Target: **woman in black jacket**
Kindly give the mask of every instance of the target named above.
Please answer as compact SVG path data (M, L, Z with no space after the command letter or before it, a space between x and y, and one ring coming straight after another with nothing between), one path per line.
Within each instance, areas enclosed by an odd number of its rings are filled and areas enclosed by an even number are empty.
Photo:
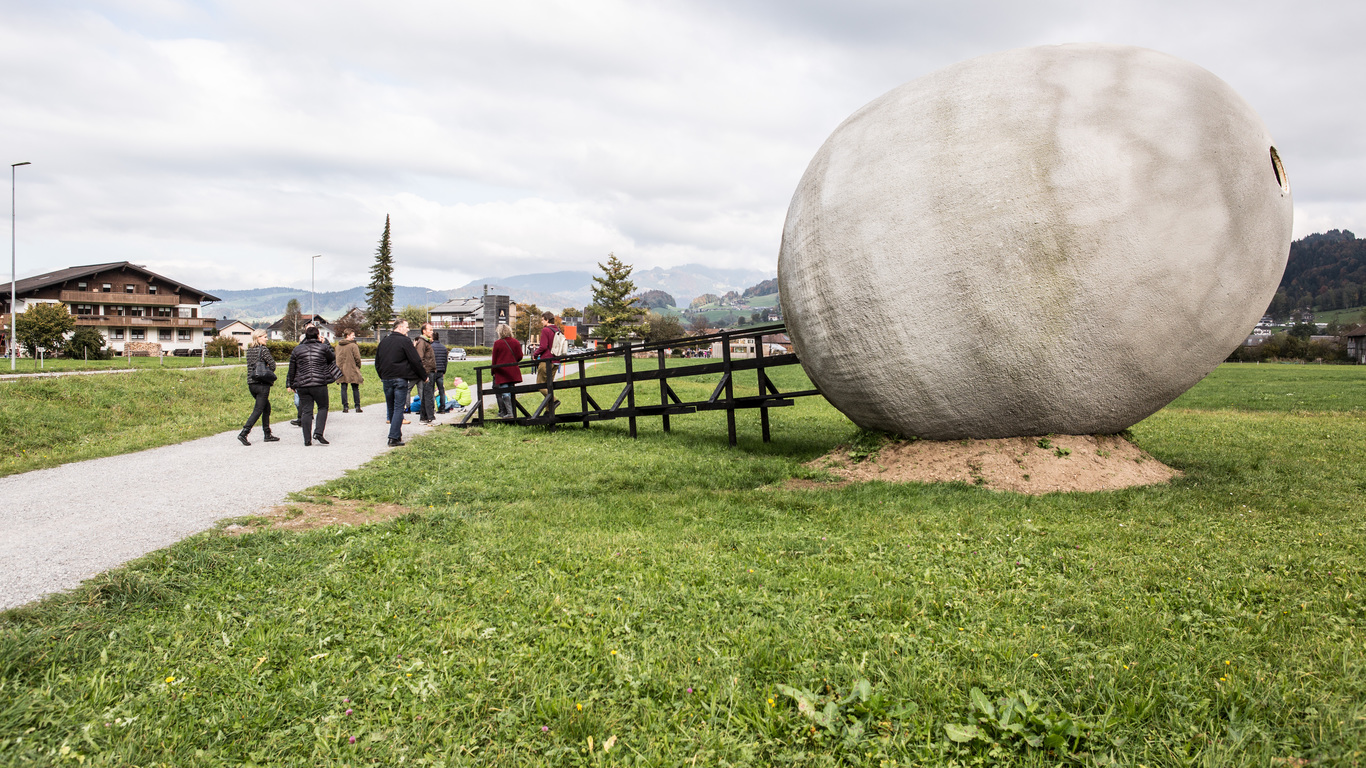
M272 373L276 368L276 363L266 344L267 332L261 328L252 332L251 343L246 355L247 364L248 388L255 401L255 405L250 417L237 437L244 446L251 446L247 436L260 417L264 442L280 441L279 438L272 435L269 422L271 407L269 398L273 381L260 381L252 378L259 364L263 363Z
M306 331L304 340L297 345L291 354L286 382L288 390L299 394L299 413L305 446L310 446L315 442L324 446L329 444L324 435L329 405L329 385L340 376L335 364L335 353L331 345L320 343L318 328L310 326ZM315 402L318 408L315 430L313 409Z

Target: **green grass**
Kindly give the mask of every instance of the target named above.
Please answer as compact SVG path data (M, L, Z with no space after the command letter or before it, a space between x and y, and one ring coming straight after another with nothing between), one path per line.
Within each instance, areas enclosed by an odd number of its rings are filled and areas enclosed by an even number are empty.
M413 514L371 527L198 536L95 579L78 591L0 616L0 761L14 765L82 760L85 765L361 764L742 765L1356 765L1366 742L1366 667L1363 663L1366 425L1360 368L1226 365L1176 403L1132 429L1138 444L1187 474L1168 486L1030 497L958 485L822 484L823 473L802 464L859 433L818 397L773 412L775 441L762 444L753 413L741 416L741 447L727 449L721 414L680 416L666 435L656 419L642 420L639 441L615 423L558 431L496 426L468 433L443 427L314 492L409 506ZM1032 748L983 712L1001 699L1018 705L1013 725L1030 738L1076 727L1067 752ZM791 370L780 374L784 389L804 384ZM1265 396L1304 391L1294 405Z
M41 360L24 358L17 360L15 370L11 371L7 359L0 366L0 374L26 374L77 371L148 370L198 368L204 366L245 365L244 360L229 357L221 361L217 356L207 357L201 365L201 358L197 355L192 357L115 357L108 360L86 360L60 358Z

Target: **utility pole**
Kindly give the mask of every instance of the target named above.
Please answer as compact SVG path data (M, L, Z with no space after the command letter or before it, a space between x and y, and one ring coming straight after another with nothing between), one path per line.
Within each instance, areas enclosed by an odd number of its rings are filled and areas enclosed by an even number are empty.
M15 175L17 167L32 164L26 161L11 164L12 174L12 268L11 295L10 352L11 371L15 370L17 354L17 270L15 228L16 217L15 198Z

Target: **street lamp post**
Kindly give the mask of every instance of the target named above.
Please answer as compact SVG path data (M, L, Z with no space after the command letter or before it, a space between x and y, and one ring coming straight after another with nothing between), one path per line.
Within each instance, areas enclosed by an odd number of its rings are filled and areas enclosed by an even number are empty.
M426 289L426 299L425 303L426 309L426 320L429 325L430 323L430 297L431 289Z
M315 255L311 257L311 306L312 322L316 323L316 282L315 278L316 270L316 259L322 257L322 255Z
M11 163L12 175L12 267L11 296L10 353L11 371L15 370L17 354L17 270L15 227L16 218L15 197L15 169L19 166L30 165L30 162Z

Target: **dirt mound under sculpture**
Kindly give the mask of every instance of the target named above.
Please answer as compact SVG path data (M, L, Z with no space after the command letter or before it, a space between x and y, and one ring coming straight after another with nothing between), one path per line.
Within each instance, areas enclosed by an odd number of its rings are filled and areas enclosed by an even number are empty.
M1292 206L1289 184L1268 131L1255 111L1223 81L1193 63L1129 45L1077 44L1012 50L962 62L894 89L851 115L822 146L802 178L788 211L778 269L782 306L791 336L807 373L831 402L860 426L934 439L1116 433L1150 415L1201 379L1235 349L1267 307L1285 267L1291 236Z

